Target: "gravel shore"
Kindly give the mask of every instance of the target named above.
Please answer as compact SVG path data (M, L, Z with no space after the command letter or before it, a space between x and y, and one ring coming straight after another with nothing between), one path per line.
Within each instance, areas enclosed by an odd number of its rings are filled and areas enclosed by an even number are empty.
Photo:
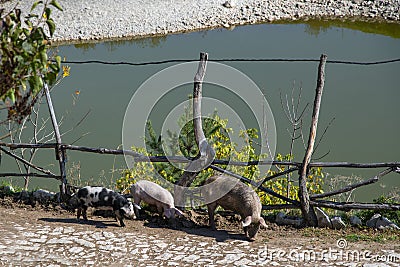
M96 0L58 0L64 9L63 13L55 10L52 15L57 26L53 41L67 41L94 40L159 35L218 27L230 27L236 25L250 24L287 19L297 20L312 17L324 17L335 18L352 17L400 22L400 0L304 0L300 1L288 0L207 0ZM22 0L18 6L24 11L29 11L33 0ZM13 0L0 5L7 10L16 5L17 0Z

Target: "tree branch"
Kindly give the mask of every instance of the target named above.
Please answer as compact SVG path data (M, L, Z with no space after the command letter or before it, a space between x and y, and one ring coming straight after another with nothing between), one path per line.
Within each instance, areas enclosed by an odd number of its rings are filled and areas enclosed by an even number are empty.
M1 147L0 146L0 150L4 152L5 153L10 156L35 169L43 173L50 175L56 176L55 174L48 170L46 170L31 163L15 154L8 151Z
M61 176L47 174L29 173L0 173L0 177L32 177L49 178L54 178L61 181Z
M318 194L310 196L311 199L323 198L347 192L359 187L377 182L380 178L388 174L393 171L393 168L389 168L381 172L377 175L371 178L364 181L352 184L340 189L333 191L320 194Z
M350 203L346 202L339 202L325 201L319 200L321 201L310 201L310 205L317 207L322 207L334 209L339 210L349 211L353 209L359 209L378 210L400 210L400 204L370 203L360 203L354 202Z

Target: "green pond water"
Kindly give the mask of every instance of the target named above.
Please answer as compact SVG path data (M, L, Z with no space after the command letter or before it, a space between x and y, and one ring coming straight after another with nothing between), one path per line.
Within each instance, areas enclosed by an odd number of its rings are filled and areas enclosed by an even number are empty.
M210 60L225 58L256 58L318 59L322 53L327 54L329 60L357 61L368 62L400 58L400 25L342 21L304 21L295 23L263 24L237 27L231 30L221 29L126 41L119 41L90 44L63 45L58 47L60 55L71 61L96 60L118 62L145 62L172 59L197 59L201 51L208 52ZM315 153L314 159L329 153L319 161L378 162L400 161L399 122L400 104L400 87L399 82L400 62L387 64L366 66L360 65L327 64L325 85L320 113L318 137L322 135L326 126L334 119ZM52 94L57 116L65 118L61 127L62 133L71 128L89 111L87 118L73 130L62 137L64 143L93 147L118 148L122 143L122 132L124 116L133 95L147 79L175 63L157 65L137 66L88 64L70 64L72 74L53 90ZM287 154L290 147L290 136L287 130L290 126L281 104L280 95L291 94L293 87L295 96L302 87L301 107L313 102L317 75L318 62L225 62L230 66L247 75L260 89L265 96L271 109L276 127L276 153ZM81 179L93 183L111 184L121 175L110 170L126 168L124 157L92 154L70 151L68 155L68 168L72 169L73 165L80 164ZM191 83L170 90L155 104L149 117L157 130L161 129L163 122L176 106L185 101L194 88ZM254 118L249 107L243 104L238 96L215 85L205 84L203 88L203 96L219 100L235 110L247 127L254 127ZM383 193L400 187L400 174L389 174L376 183L355 191L356 200L369 201ZM355 176L367 179L377 174L380 170L325 168L329 178L338 175ZM52 150L38 153L37 163L56 171L58 166ZM30 187L44 187L55 190L59 182L38 178L32 178ZM295 160L301 161L304 154L303 142L298 141L294 148ZM310 108L304 118L304 133L307 140L311 116ZM145 92L156 98L163 90L154 87ZM14 163L2 163L2 170L15 168ZM136 116L145 116L144 111L138 108ZM187 80L192 81L195 74L193 70ZM13 178L13 183L17 183L18 178ZM353 180L347 179L345 185ZM221 108L215 104L217 111Z

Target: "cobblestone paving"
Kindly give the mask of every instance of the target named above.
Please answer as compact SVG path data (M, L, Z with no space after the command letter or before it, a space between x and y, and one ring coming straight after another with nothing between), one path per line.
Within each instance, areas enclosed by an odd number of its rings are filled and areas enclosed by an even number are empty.
M263 237L261 241L251 242L244 241L240 233L228 233L224 231L218 231L215 238L214 233L206 228L196 234L191 234L189 229L185 231L161 228L154 228L143 226L143 222L127 220L127 228L120 228L113 220L94 217L90 219L88 223L77 223L72 216L66 218L56 217L38 218L34 224L30 223L13 222L13 216L18 214L13 210L8 210L7 218L0 219L0 265L5 266L153 266L316 266L360 266L361 262L369 266L400 266L400 250L380 250L378 254L372 252L370 256L380 255L381 259L367 260L354 254L349 254L350 248L339 249L336 245L332 248L318 248L313 245L287 243L287 248L277 248L268 244Z

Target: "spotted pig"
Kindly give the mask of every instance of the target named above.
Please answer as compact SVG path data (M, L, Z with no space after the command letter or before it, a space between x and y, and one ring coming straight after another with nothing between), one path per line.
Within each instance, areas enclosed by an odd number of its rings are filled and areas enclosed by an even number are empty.
M125 226L122 218L127 217L135 219L134 209L135 204L137 207L135 208L141 209L135 203L134 205L124 197L118 193L106 188L102 187L98 187L86 186L87 187L80 188L72 199L75 199L76 204L78 209L77 216L78 222L82 213L83 219L87 221L87 211L88 207L93 207L98 209L102 209L111 208L114 212L116 217L120 222L121 227Z

